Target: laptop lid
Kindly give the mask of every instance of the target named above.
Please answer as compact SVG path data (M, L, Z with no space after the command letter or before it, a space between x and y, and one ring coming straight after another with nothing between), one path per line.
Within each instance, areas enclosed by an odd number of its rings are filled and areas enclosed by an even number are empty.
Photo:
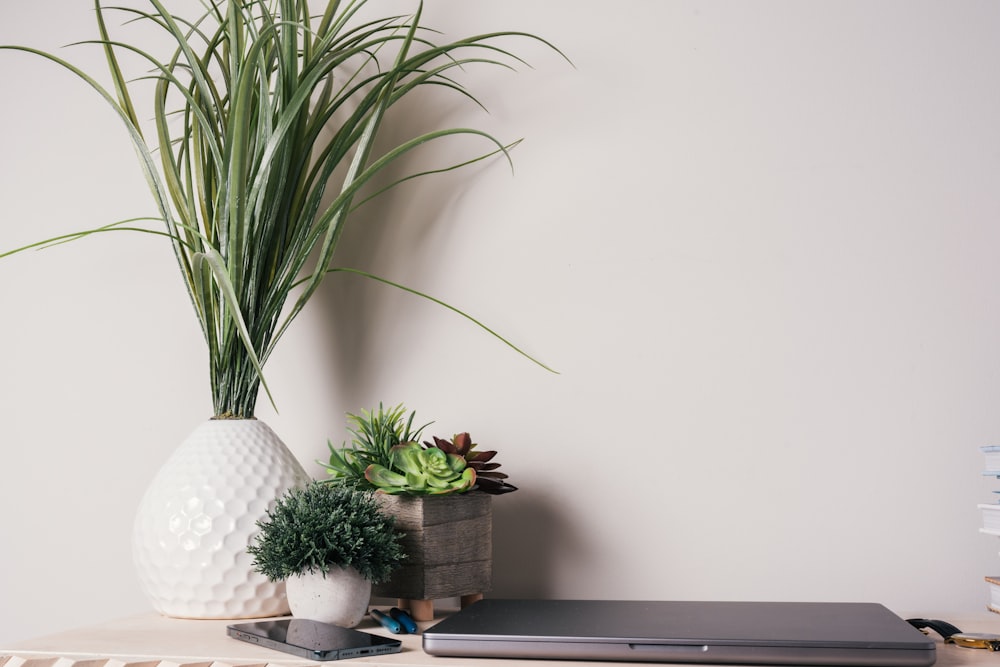
M547 600L517 600L487 599L474 603L423 632L424 651L433 655L444 656L732 664L751 664L880 667L927 667L935 662L935 643L882 605L870 603L815 603L779 602Z

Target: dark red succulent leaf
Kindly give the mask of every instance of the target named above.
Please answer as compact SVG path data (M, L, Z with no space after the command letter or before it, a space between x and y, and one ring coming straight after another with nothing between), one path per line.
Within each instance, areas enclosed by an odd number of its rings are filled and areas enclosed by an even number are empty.
M477 479L477 485L480 490L491 495L499 495L515 491L519 488L501 480L486 478L480 475Z
M460 454L459 450L449 441L433 436L434 443L426 442L423 444L429 448L434 447L438 448L449 454Z
M474 446L472 441L471 436L468 432L465 432L454 435L452 442L454 446L458 451L458 453L464 457L472 448Z
M478 471L487 471L494 470L500 467L501 464L497 463L485 463L477 461L468 462L468 467L472 467Z
M498 451L490 450L485 451L477 451L469 452L465 457L467 461L488 461L495 457Z

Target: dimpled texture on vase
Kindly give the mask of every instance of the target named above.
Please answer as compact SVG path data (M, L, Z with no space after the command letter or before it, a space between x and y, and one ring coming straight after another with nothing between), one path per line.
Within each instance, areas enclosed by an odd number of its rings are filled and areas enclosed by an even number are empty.
M142 500L137 513L133 538L133 555L140 583L158 613L179 618L229 619L287 615L289 611L283 582L272 582L252 569L253 558L245 551L258 531L256 524L287 489L308 483L308 474L274 432L259 420L211 420L199 426L175 451L155 477Z

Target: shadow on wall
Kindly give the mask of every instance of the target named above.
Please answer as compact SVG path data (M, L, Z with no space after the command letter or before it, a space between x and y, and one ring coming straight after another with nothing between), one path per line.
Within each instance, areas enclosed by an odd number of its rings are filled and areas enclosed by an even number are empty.
M365 271L417 290L431 281L413 278L445 270L435 247L440 246L449 231L441 224L446 210L462 193L462 184L476 177L477 172L492 165L494 157L478 165L467 166L454 173L440 173L418 178L383 192L350 214L331 265ZM401 325L393 305L396 297L417 301L422 309L441 307L362 276L343 273L331 275L315 297L323 320L329 327L330 352L340 390L351 395L365 395L371 388L376 339L372 332L387 332ZM404 142L429 131L454 126L450 119L460 107L452 98L411 94L387 115L373 154L373 159ZM458 136L427 143L404 155L379 174L355 199L355 205L387 185L412 174L454 165L493 148L471 137ZM327 204L340 191L338 182L324 197ZM409 354L419 350L415 340Z
M523 491L495 498L493 504L493 589L489 596L499 598L540 598L565 597L558 589L560 574L576 568L580 561L586 560L591 552L581 530L574 529L572 518L553 499L530 494Z

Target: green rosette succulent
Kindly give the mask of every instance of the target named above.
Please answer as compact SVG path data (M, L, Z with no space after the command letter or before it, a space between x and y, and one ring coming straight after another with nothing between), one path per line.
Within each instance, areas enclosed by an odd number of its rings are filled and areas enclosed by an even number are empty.
M406 442L392 448L392 465L398 472L380 464L370 464L365 472L365 478L380 492L388 494L431 495L441 495L469 491L476 483L476 470L468 465L464 458L456 454L447 453L439 448L424 449L418 442Z

